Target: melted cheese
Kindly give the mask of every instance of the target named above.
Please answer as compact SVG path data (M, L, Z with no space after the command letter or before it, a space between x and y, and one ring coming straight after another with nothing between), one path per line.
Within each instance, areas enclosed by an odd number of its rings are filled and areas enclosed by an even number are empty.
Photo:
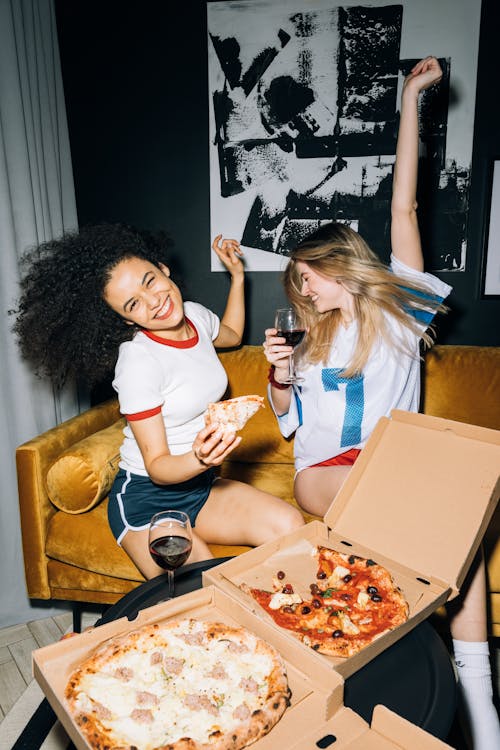
M164 656L185 660L179 675L167 672L163 663L151 664L149 656L135 651L123 654L118 664L114 661L107 670L85 674L78 699L78 706L83 711L88 711L95 701L110 711L112 715L110 719L101 718L102 724L112 730L118 744L135 745L142 750L147 750L173 742L182 737L187 736L200 743L206 742L209 734L217 729L225 733L239 724L233 717L233 710L245 703L251 712L261 707L262 701L267 695L266 679L273 666L271 656L250 650L238 652L237 657L228 650L230 640L214 640L201 646L186 644L180 633L169 632L167 648L154 647L152 651L161 651ZM202 700L208 700L215 709L213 713L202 706L192 710L182 702L186 696L201 696ZM154 719L153 723L140 723L130 717L135 708L150 711ZM137 694L143 691L154 694L158 700L156 705L139 705ZM134 676L129 680L121 679L115 670L122 667L132 669ZM223 680L209 674L218 662L226 672ZM196 633L196 624L190 629Z
M341 623L342 630L347 634L357 635L360 632L358 628L352 621L347 614L343 612L339 612L338 617Z
M365 608L370 598L368 594L364 591L360 591L357 598L357 602L360 607Z
M328 586L335 588L340 587L344 577L349 574L350 574L350 570L340 565L337 565L332 572L328 579Z
M350 570L349 569L339 565L337 565L333 571L333 575L340 579L344 577L345 576L350 574Z
M302 603L302 598L297 594L287 594L280 592L276 592L271 598L269 604L269 608L275 610L279 609L282 606Z

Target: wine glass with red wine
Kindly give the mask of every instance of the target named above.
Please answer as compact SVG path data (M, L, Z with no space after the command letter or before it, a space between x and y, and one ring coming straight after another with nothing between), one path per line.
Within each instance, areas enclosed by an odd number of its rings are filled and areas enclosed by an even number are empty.
M301 343L305 335L305 328L298 322L295 310L291 307L277 309L275 317L275 327L277 331L277 336L285 338L286 344L295 348ZM302 382L304 379L296 375L294 364L294 355L292 351L289 357L289 373L287 379L282 382L291 384Z
M174 570L183 565L189 557L192 547L192 532L189 517L186 513L175 510L165 510L154 515L151 520L149 530L149 549L151 556L156 564L167 571L168 589L168 598L172 598L174 594Z

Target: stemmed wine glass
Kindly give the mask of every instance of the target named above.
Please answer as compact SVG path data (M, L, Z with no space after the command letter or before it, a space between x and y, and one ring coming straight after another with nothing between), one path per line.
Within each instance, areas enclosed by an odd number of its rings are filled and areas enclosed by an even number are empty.
M294 307L287 307L276 310L275 321L275 327L277 331L277 336L285 338L287 346L291 346L295 349L303 340L305 333L305 328L299 324ZM289 355L289 373L287 378L284 383L290 384L302 382L304 379L296 375L294 365L294 357L293 352Z
M149 530L149 551L155 563L167 571L168 591L168 598L174 598L174 570L183 565L189 556L192 548L192 532L189 517L186 513L175 510L165 510L154 515L151 520Z

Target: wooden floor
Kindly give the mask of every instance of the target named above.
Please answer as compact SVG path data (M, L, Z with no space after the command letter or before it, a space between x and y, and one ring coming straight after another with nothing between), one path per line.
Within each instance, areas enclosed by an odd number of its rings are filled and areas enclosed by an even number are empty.
M72 613L68 611L54 617L38 620L5 628L0 630L0 723L32 680L31 654L33 650L50 644L59 640L63 634L72 630ZM99 612L83 612L82 617L82 629L91 625L99 618Z

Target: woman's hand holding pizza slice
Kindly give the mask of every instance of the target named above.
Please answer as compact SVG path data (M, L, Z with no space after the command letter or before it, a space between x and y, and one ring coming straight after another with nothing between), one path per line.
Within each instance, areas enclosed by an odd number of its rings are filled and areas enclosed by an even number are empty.
M242 439L235 431L223 430L221 426L216 422L212 422L201 430L193 443L192 450L198 461L206 468L220 466L227 456L238 446Z

